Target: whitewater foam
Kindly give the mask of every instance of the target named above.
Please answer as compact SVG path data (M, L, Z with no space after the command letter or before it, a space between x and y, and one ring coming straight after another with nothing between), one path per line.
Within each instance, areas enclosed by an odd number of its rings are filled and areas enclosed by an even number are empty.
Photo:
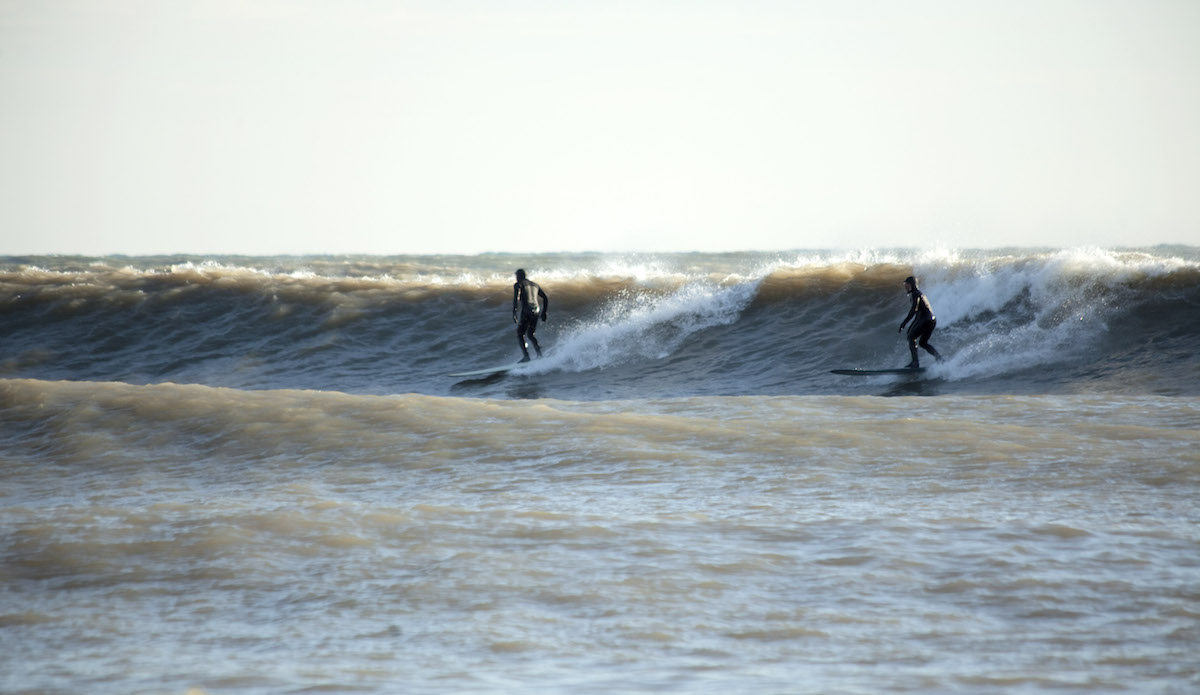
M576 323L559 337L552 356L538 362L529 371L556 369L571 371L587 371L641 359L661 360L671 355L691 336L706 329L735 323L754 297L756 284L724 286L694 282L666 295L635 291L622 293L600 309L595 319Z

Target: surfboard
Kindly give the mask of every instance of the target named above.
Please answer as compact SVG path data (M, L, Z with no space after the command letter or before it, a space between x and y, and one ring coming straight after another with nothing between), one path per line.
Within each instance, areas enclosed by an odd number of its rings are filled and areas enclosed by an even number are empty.
M906 368L882 369L873 370L861 369L836 369L830 371L834 374L858 376L898 374L916 374L926 370L922 367Z
M484 376L504 373L525 363L520 362L510 364L491 367L475 370L448 374L449 377L461 377Z

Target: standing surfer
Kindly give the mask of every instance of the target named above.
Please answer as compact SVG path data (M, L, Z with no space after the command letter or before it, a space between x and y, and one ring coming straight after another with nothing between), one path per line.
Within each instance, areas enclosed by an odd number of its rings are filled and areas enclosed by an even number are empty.
M524 356L521 362L528 362L530 358L525 338L527 335L534 348L538 357L542 357L542 351L534 335L539 317L544 323L547 319L548 297L537 283L527 279L525 269L518 269L515 274L517 281L514 285L513 304L513 319L517 324L517 333L518 341Z
M903 280L906 291L911 297L912 303L909 313L900 325L899 331L903 332L908 321L913 320L912 326L908 330L906 337L911 354L911 362L905 367L911 369L919 368L918 345L934 356L938 360L942 359L940 353L927 341L936 327L936 319L932 311L928 298L917 288L917 281L915 277L911 276Z

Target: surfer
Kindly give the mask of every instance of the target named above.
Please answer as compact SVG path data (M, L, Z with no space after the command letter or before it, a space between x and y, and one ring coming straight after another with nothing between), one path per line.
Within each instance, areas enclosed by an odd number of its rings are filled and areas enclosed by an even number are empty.
M903 332L908 321L913 320L912 326L908 328L906 336L911 354L911 361L905 368L914 369L919 367L918 353L917 349L918 345L940 361L942 357L934 347L927 342L936 326L936 319L932 312L931 306L927 297L917 288L917 279L911 275L904 280L905 291L911 296L912 303L909 313L900 325L899 332Z
M540 317L543 322L547 321L548 298L546 294L537 283L527 279L525 269L518 269L515 274L517 281L514 285L513 304L513 319L517 324L517 333L518 341L524 356L521 362L528 362L530 358L525 337L532 343L538 357L542 357L542 352L534 334Z

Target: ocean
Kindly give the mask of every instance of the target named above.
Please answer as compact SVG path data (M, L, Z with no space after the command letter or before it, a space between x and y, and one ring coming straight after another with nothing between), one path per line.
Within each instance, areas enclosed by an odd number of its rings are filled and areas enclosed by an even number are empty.
M758 693L1200 693L1200 247L1138 249L863 250L732 253L242 257L0 257L0 693ZM863 377L830 374L830 369L902 367L910 358L898 328L910 305L901 280L916 274L939 320L931 341L946 358L918 374ZM549 294L548 320L536 331L546 355L505 374L457 379L448 374L512 362L521 357L511 314L513 272L520 266Z

